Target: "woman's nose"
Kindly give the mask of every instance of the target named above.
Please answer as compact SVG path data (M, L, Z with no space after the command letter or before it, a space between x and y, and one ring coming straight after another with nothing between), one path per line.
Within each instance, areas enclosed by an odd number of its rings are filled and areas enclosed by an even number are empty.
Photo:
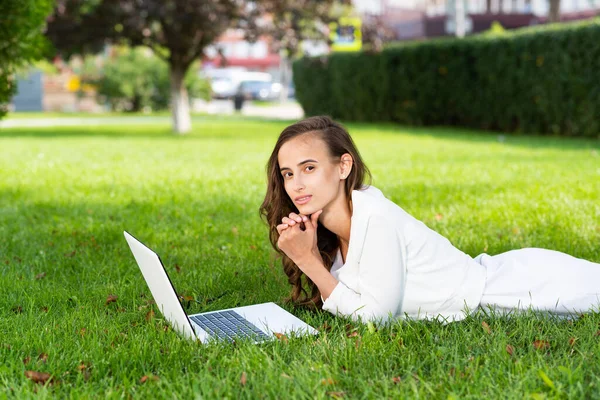
M295 182L294 182L296 190L299 191L304 189L304 185L302 179L299 177L295 177Z

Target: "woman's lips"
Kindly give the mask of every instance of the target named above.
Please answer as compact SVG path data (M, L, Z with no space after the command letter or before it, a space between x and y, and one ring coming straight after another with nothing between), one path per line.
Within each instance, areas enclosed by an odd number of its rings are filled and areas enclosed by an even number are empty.
M309 195L305 196L301 196L296 198L295 201L297 204L302 205L307 203L311 200L312 196L313 195Z

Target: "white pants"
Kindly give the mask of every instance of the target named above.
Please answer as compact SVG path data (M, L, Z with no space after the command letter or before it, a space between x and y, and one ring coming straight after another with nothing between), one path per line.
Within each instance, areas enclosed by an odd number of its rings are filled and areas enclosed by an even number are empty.
M577 258L557 251L534 248L526 248L510 251L493 256L482 254L474 259L487 268L486 283L479 307L486 309L492 308L503 313L515 310L525 310L530 309L558 314L582 313L588 311L597 311L600 307L600 264Z

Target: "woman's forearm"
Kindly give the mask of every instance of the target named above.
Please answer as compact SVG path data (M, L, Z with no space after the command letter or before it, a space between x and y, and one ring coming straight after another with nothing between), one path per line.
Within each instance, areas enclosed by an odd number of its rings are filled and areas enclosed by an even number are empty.
M330 295L338 284L338 280L326 269L321 258L313 255L302 260L296 264L308 277L312 282L316 284L322 297L325 301Z

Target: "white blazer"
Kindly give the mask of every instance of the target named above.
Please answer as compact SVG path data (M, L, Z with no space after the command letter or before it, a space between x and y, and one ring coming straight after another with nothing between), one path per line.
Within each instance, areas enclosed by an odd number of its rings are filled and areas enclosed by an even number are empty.
M348 252L344 265L339 250L331 270L332 275L339 281L330 296L324 301L323 309L335 314L339 314L364 321L381 321L390 318L433 319L440 318L446 321L460 320L478 307L485 286L486 269L466 254L454 247L448 240L407 213L400 207L384 197L380 190L371 186L364 189L352 192L353 211Z

